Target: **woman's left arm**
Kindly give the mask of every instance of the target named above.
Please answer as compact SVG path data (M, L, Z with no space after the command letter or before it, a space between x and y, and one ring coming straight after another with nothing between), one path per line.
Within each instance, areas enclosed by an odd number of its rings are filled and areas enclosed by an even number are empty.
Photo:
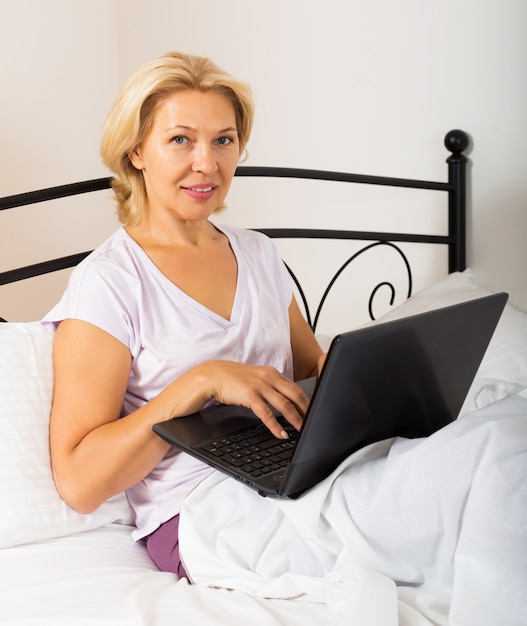
M295 298L293 297L289 308L290 330L290 337L293 359L294 379L296 381L318 375L321 371L325 356L312 331L306 320L302 314Z

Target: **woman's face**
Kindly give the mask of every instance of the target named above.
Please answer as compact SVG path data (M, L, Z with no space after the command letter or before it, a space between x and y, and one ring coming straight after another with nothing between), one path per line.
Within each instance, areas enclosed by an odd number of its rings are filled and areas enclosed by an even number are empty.
M143 173L147 194L149 216L160 215L170 215L184 222L191 222L206 219L223 203L229 189L240 155L234 108L230 100L222 94L213 91L205 92L187 90L169 95L160 102L156 110L150 132L140 146L130 154L131 163Z

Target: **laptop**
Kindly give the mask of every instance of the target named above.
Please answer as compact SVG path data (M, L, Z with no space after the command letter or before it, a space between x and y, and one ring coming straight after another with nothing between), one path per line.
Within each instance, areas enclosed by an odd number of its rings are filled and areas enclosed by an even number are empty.
M290 439L277 440L251 411L242 407L225 405L211 406L191 415L154 424L153 430L166 441L256 490L262 495L295 498L325 478L349 455L371 443L396 436L409 438L426 437L455 420L463 404L508 298L508 294L501 293L388 322L380 323L336 336L332 342L320 377L299 382L311 399L300 432L289 429Z

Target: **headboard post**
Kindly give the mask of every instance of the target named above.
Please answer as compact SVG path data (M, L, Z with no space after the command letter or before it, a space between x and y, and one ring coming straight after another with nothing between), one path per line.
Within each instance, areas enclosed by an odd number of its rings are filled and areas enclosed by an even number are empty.
M444 142L445 146L452 154L447 158L449 183L452 187L449 191L449 237L453 238L454 242L449 248L449 273L456 271L463 271L466 267L466 164L469 159L462 153L469 146L469 136L462 130L452 130L447 133Z

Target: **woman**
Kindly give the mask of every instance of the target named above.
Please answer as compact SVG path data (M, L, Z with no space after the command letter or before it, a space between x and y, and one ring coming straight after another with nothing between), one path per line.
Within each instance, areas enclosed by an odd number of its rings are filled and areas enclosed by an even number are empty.
M74 270L63 298L44 319L57 327L54 351L56 381L50 427L50 439L53 473L58 491L66 502L79 511L89 513L114 494L126 490L136 515L135 539L145 539L152 558L163 569L182 574L177 545L178 516L183 499L210 471L209 467L181 452L176 452L151 431L153 423L192 413L212 401L248 406L279 439L287 437L269 407L277 409L298 430L309 400L293 381L316 374L324 356L294 298L290 279L270 240L256 233L210 223L210 216L222 208L237 165L249 139L253 117L251 90L204 58L169 53L141 67L128 81L110 112L104 128L101 147L103 161L115 175L114 190L122 227Z

